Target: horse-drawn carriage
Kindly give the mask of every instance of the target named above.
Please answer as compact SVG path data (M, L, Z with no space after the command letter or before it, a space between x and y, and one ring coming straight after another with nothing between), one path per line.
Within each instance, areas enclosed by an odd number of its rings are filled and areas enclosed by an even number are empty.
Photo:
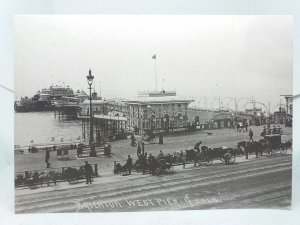
M27 186L31 189L34 189L39 187L37 186L43 187L44 185L49 186L52 182L55 186L58 178L57 173L56 171L30 171L32 172L26 171L25 174L21 173L17 173L15 177L15 185L16 187L21 186Z
M288 141L283 143L281 140L281 133L277 134L266 135L265 134L264 139L266 143L266 147L265 152L266 152L266 156L270 156L275 154L278 152L280 152L281 155L283 155L287 154L287 149L291 146L291 142ZM290 146L289 144L290 142Z
M66 181L67 180L70 184L74 184L78 183L79 180L85 179L86 175L85 171L84 166L80 166L79 168L72 167L68 167L66 168L62 171L62 175ZM96 175L94 169L92 173L91 181L93 181L93 180Z
M56 185L57 181L67 181L71 184L73 184L77 183L81 179L85 179L85 174L84 165L79 167L54 168L44 170L28 171L26 171L22 173L17 173L15 176L15 187L22 187L27 186L31 189L35 189L36 188L45 186L49 186L52 184ZM98 175L96 164L95 165L92 175L92 179L96 176Z
M227 164L231 164L234 163L237 155L237 150L233 148L224 147L216 148L208 148L207 146L203 146L202 145L201 150L197 151L194 149L185 150L185 152L174 154L174 158L173 162L177 162L178 164L182 163L185 168L185 165L190 163L194 163L194 166L204 165L208 166L212 165L213 161L216 160L220 160L227 163Z
M212 148L214 149L209 148L205 151L204 152L204 157L206 158L206 162L210 162L210 166L213 162L213 160L219 160L226 163L227 164L232 164L235 162L237 154L237 150L234 148L227 147L223 146L225 147Z
M189 150L185 150L184 153L179 156L177 156L173 157L177 160L176 161L180 163L181 161L183 164L184 169L186 164L194 163L196 167L196 163L198 163L198 165L203 164L204 164L208 166L212 164L212 162L207 156L203 154L203 150L201 148L201 152L197 152L196 150L192 149L187 149ZM175 158L179 157L181 158L177 159ZM203 145L202 147L204 147Z
M152 175L158 175L167 174L170 170L172 167L173 163L173 159L172 155L169 154L167 155L155 157L152 157L152 159L150 159L148 163L149 171Z
M261 156L265 153L266 156L268 157L277 153L279 151L281 155L285 155L287 152L287 148L291 148L292 144L291 141L283 142L281 140L281 133L277 133L277 134L264 135L264 139L260 139L259 141L253 141L251 142L247 141L243 141L238 143L237 148L241 153L245 154L247 160L249 154L253 154L253 153L257 156L255 157Z
M171 155L166 155L164 156L160 156L154 157L154 156L147 158L149 159L143 159L145 158L141 157L138 159L136 161L133 165L129 165L123 161L115 161L114 164L114 173L116 174L127 175L129 174L129 170L132 170L138 172L148 172L152 174L153 175L158 175L167 174L170 169L172 168L173 162L173 156Z

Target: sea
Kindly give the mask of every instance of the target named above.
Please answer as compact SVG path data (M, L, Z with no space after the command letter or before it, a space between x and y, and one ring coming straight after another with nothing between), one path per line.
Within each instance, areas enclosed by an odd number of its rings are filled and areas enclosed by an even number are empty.
M15 145L28 146L34 144L44 144L56 142L60 142L62 137L64 142L73 142L77 140L82 134L82 127L81 120L73 120L69 121L65 120L59 120L58 116L55 116L54 112L36 112L16 113L15 111L14 118L14 139Z
M56 143L60 143L61 138L63 138L63 142L67 143L74 142L78 141L82 135L82 125L81 120L59 120L58 115L57 117L53 111L47 111L43 112L24 112L26 113L15 112L14 117L14 137L15 145L24 146L51 144ZM188 110L188 118L194 118L198 115L200 123L204 123L212 118L208 111L202 111ZM52 140L54 137L54 143Z

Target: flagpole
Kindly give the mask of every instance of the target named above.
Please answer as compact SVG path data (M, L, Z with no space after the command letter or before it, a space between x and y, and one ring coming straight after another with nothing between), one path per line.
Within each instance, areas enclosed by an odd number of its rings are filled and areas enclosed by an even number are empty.
M155 56L155 90L157 93L157 80L156 67L156 54Z

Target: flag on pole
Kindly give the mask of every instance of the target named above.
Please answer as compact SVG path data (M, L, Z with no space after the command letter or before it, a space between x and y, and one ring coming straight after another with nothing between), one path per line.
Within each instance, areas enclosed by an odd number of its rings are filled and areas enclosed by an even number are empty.
M156 59L156 54L152 56L152 59Z

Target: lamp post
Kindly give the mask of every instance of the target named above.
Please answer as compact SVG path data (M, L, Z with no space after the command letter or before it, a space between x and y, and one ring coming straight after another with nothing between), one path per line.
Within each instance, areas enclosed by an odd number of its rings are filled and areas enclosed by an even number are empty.
M93 80L94 78L94 76L92 76L91 69L89 70L89 74L90 75L86 76L89 87L90 93L90 111L89 109L90 113L90 135L89 144L91 147L91 143L92 144L94 140L93 135L93 123L92 106L92 92L91 94Z

